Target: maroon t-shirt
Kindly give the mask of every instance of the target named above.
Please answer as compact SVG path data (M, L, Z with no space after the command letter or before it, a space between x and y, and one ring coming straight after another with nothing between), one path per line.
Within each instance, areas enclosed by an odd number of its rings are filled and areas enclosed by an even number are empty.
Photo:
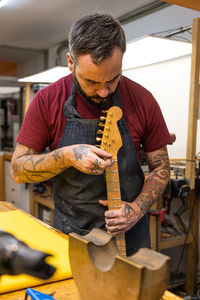
M62 136L65 124L65 117L63 113L63 105L70 95L73 77L71 74L59 80L38 92L30 103L29 107L17 138L17 142L43 153L47 146L51 151L56 149ZM170 143L171 139L161 111L158 104L150 92L140 85L123 76L119 86L120 97L123 111L129 131L140 160L140 154L139 149L141 143L145 152L151 152L159 149ZM76 108L78 112L83 119L98 119L102 114L101 109L92 106L76 91Z

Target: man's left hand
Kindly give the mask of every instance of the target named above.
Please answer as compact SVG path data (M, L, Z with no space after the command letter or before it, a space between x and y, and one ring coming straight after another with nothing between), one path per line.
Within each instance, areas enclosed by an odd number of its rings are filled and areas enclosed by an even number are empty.
M132 227L139 221L140 217L140 210L134 202L130 203L123 201L120 209L109 210L105 211L105 220L107 232L113 235L115 235L123 233L127 231ZM108 201L106 200L99 200L99 203L104 206L108 206Z

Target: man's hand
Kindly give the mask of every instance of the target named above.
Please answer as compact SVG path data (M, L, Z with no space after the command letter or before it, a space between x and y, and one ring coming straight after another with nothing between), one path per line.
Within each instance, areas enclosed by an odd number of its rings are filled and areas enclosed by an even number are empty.
M113 235L115 235L123 233L127 231L131 228L137 223L141 216L140 215L140 210L134 202L130 203L123 201L120 209L111 210L107 210L105 213L105 220L107 232ZM99 203L104 206L108 206L108 201L106 200L99 200Z
M75 168L82 172L89 174L95 175L99 175L103 173L106 167L110 167L114 162L112 159L112 155L107 152L100 149L92 145L82 144L78 145L75 145L71 146L72 151L73 153L71 161L71 165Z

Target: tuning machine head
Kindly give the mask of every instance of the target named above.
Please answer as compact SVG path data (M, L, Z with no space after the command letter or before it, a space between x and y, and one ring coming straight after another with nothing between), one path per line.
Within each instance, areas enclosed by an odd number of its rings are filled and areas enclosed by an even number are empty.
M98 135L102 135L103 133L103 132L100 128L97 132Z
M107 117L101 116L100 117L100 121L105 122L106 118Z
M98 137L96 137L96 141L99 142L101 142L102 138Z

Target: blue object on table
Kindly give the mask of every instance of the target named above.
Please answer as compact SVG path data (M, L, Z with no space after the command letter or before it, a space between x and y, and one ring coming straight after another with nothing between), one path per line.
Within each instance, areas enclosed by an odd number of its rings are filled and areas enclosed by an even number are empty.
M50 295L48 295L35 290L30 288L27 288L26 291L26 296L28 295L32 298L30 299L37 300L56 300ZM27 299L26 297L25 299Z

